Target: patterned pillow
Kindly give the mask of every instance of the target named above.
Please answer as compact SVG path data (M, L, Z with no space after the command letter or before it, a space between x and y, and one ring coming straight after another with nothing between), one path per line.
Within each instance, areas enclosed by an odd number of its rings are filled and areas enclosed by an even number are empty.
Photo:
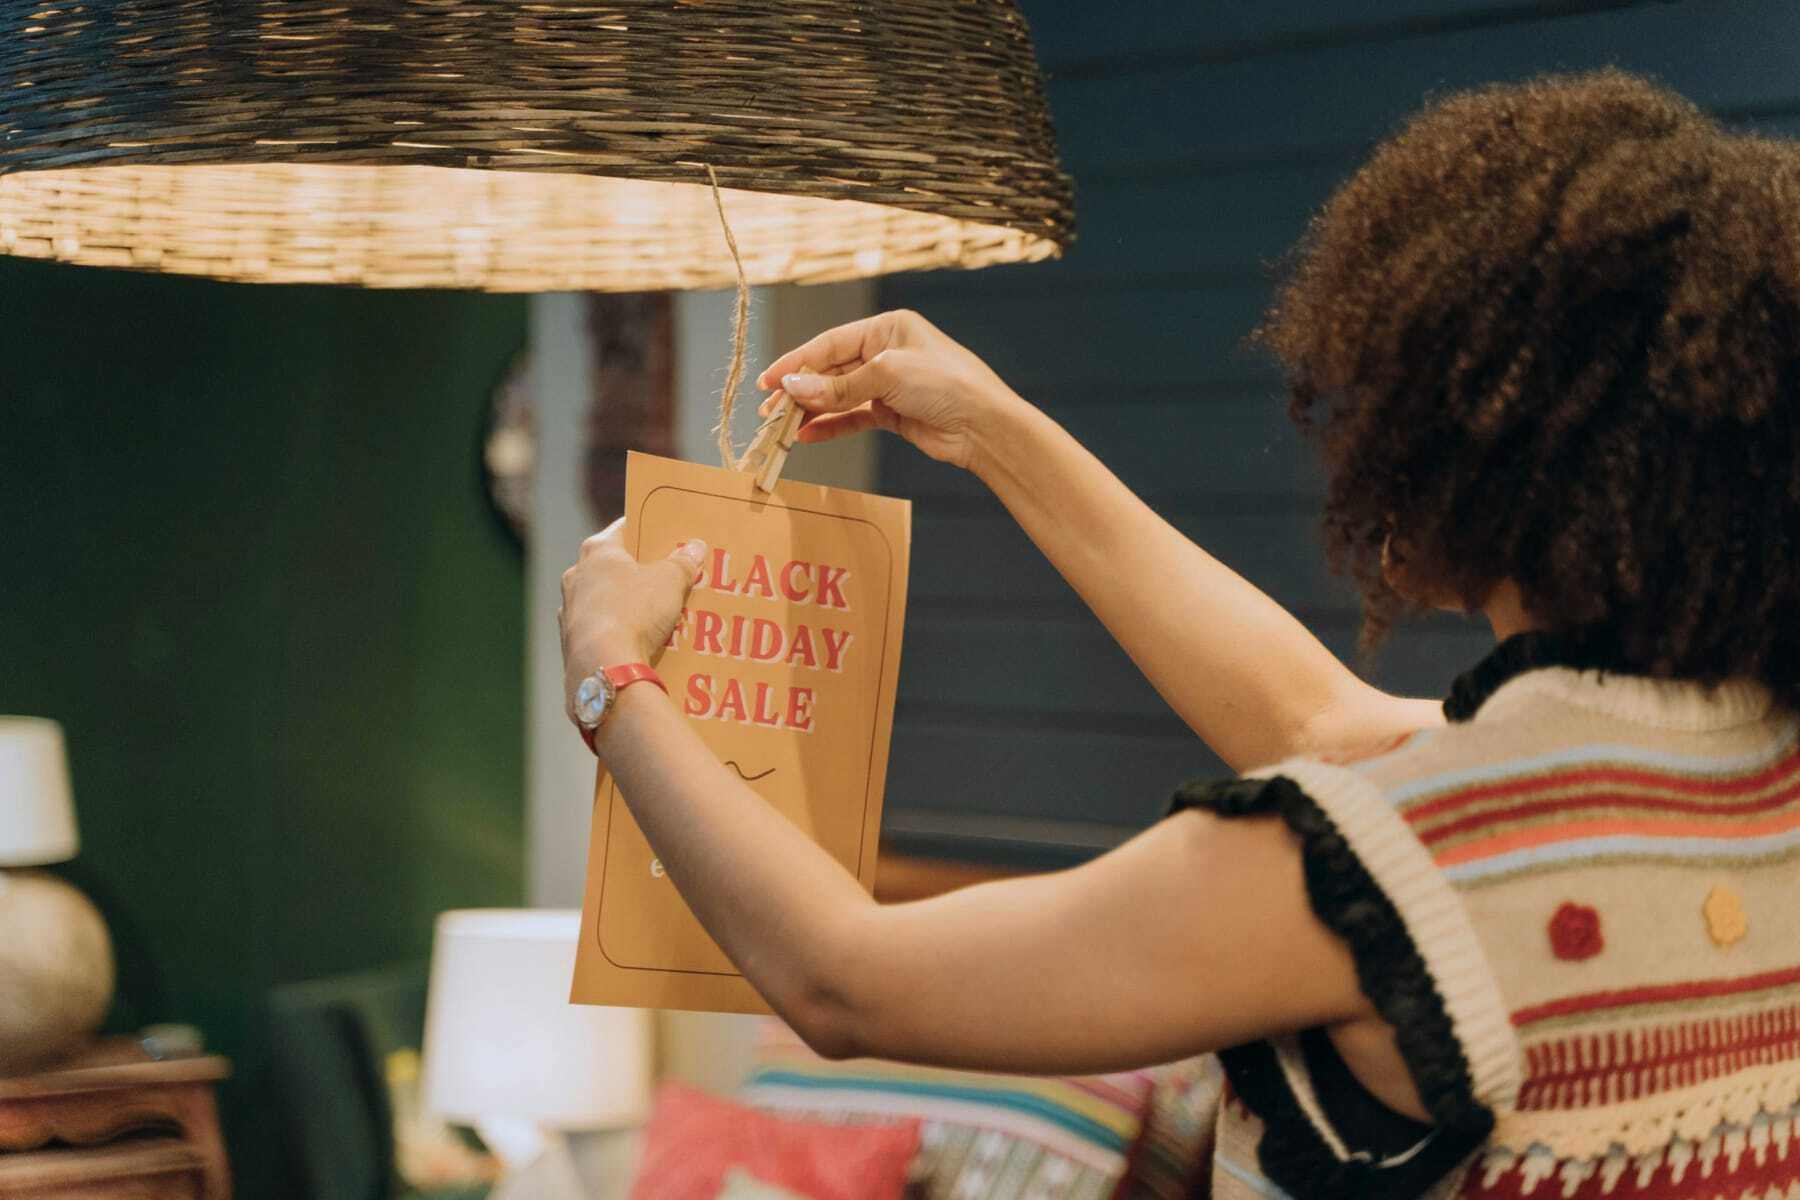
M924 1123L912 1178L922 1200L1106 1200L1118 1192L1142 1130L1155 1085L1154 1072L1138 1071L1091 1077L1014 1076L919 1067L866 1059L835 1062L818 1058L783 1024L770 1021L742 1098L760 1108L792 1116L849 1123L916 1117Z
M1186 1200L1210 1179L1212 1145L1224 1089L1224 1072L1216 1055L1207 1054L1154 1069L1156 1080L1149 1113L1118 1200Z
M901 1200L920 1147L920 1122L906 1119L847 1128L843 1123L791 1120L671 1082L661 1085L647 1126L630 1200L716 1200L732 1170L741 1170L758 1180L814 1200Z

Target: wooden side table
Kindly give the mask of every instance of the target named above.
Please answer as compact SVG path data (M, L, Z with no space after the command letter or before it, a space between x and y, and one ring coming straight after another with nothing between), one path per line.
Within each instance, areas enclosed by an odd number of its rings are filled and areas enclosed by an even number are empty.
M55 1068L34 1075L0 1078L0 1196L22 1200L230 1200L230 1177L218 1121L213 1085L229 1075L229 1062L215 1055L155 1061L129 1038L105 1041Z

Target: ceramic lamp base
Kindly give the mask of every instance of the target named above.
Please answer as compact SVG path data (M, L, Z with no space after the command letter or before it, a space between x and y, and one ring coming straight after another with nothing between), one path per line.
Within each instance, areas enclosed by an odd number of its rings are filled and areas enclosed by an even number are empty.
M0 991L0 1076L33 1071L69 1054L92 1035L104 1018L114 992L115 970L110 940L101 914L82 892L57 877L39 871L5 870L0 875Z

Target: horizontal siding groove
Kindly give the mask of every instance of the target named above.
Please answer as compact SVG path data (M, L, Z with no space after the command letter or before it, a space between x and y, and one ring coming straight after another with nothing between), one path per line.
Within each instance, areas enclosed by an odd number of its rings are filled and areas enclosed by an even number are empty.
M1138 496L1159 515L1219 519L1288 515L1293 516L1314 516L1322 513L1322 498L1320 493L1210 493L1202 491L1142 492ZM968 494L914 492L900 494L922 508L928 506L931 518L991 520L1005 515L1005 511L996 500L982 493Z
M1272 292L1272 281L1267 272L1228 270L1135 274L1117 281L1121 286L1085 289L1082 298L1091 299L1097 293L1130 296L1146 293L1196 295L1214 292ZM1001 285L983 284L978 286L944 290L939 294L922 296L935 310L955 313L972 310L972 316L985 314L991 322L994 316L993 302L1003 299L1016 310L1029 305L1068 305L1071 290L1060 286L1047 291L1041 278L1037 287L1018 286L1014 280ZM924 314L936 320L932 312Z
M1098 620L1076 596L1008 597L998 595L984 596L978 602L967 597L914 594L908 598L907 622L909 626L921 619L950 619L1007 623L1025 621L1057 625L1088 624Z
M1077 293L1090 298L1112 295L1134 295L1149 292L1199 293L1247 288L1273 288L1277 276L1272 265L1256 260L1191 271L1150 272L1069 266L1041 274L1034 282L1015 278L998 278L960 287L950 282L914 285L906 290L907 304L914 307L924 304L985 304L992 300L1058 302L1063 294ZM1046 288L1058 289L1047 294Z
M1275 147L1265 149L1198 151L1191 154L1089 164L1068 164L1077 179L1078 189L1116 184L1138 184L1322 168L1351 168L1372 150L1378 139L1372 138L1349 143L1337 142L1314 145ZM1077 194L1078 221L1080 198Z
M1066 625L1097 621L1089 609L1070 588L1064 587L1057 595L989 594L976 598L959 594L916 593L908 599L908 620L919 617L974 619L976 613L992 614L981 618L997 622L1028 621ZM1345 613L1358 611L1347 606L1325 605L1305 610L1317 613ZM1299 616L1303 607L1290 600L1283 607Z
M1072 847L1045 843L1035 839L986 839L976 836L937 835L904 831L890 832L884 826L881 854L1031 873L1043 873L1077 867L1097 857L1110 847Z
M1055 286L1092 294L1098 292L1135 292L1157 290L1202 290L1251 286L1268 282L1269 271L1260 264L1246 264L1241 267L1228 266L1157 272L1121 272L1101 270L1056 269ZM949 272L937 272L906 285L906 295L925 300L941 299L964 301L989 298L1042 296L1048 283L1042 268L1026 268L964 280L949 277Z
M1200 753L1205 749L1195 733L1173 712L1154 716L1097 711L1051 712L1022 708L916 700L903 700L897 707L897 717L904 720L909 733L953 732L966 733L970 731L997 734L1043 733L1077 733L1123 739L1192 743Z
M1052 81L1084 81L1181 70L1250 59L1393 42L1668 3L1679 0L1520 0L1510 3L1496 3L1464 11L1380 20L1365 20L1197 46L1144 48L1122 53L1045 62L1045 71Z
M1784 99L1759 103L1716 107L1710 110L1718 120L1727 125L1744 127L1750 132L1758 132L1757 127L1766 123L1783 123L1800 116L1800 99Z
M1222 404L1251 399L1266 399L1272 403L1285 403L1285 396L1273 362L1269 362L1261 377L1225 376L1196 377L1190 380L1140 380L1124 369L1114 378L1082 378L1017 375L1007 381L1009 386L1052 415L1064 407L1127 407L1161 405L1172 403Z
M909 630L948 625L1042 625L1047 636L1066 636L1068 625L1090 626L1095 630L1102 630L1097 618L1078 598L1034 600L1005 604L997 600L983 608L973 608L967 599L920 597L908 602L907 626ZM1292 606L1287 610L1302 624L1313 630L1353 630L1361 626L1361 610L1353 606ZM1462 628L1448 624L1451 619L1433 617L1403 627L1409 633L1445 633Z
M1145 159L1088 164L1068 164L1078 181L1078 218L1081 192L1099 187L1213 179L1281 171L1313 169L1341 169L1346 175L1369 156L1380 142L1379 136L1354 141L1236 151L1221 149ZM1800 101L1779 100L1756 104L1718 106L1708 110L1720 123L1757 133L1764 124L1791 122L1800 117ZM1769 130L1791 135L1791 130ZM1654 0L1661 4L1675 0Z
M1009 841L1046 841L1101 850L1113 847L1142 831L1140 826L1113 823L1026 818L957 810L901 808L889 810L889 817L883 823L883 834L950 836Z

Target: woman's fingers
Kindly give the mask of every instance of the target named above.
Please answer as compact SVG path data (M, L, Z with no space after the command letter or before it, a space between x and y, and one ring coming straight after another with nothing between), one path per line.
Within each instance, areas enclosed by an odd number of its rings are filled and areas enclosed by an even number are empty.
M840 375L801 373L781 376L782 389L805 411L816 414L843 412L877 400L891 398L899 382L900 352L889 350L875 355L861 366Z
M766 418L772 414L776 405L786 394L784 390L778 388L759 404L759 416ZM802 368L803 372L838 375L845 374L862 364L854 363L852 364L841 364L816 372L812 372L812 368Z
M812 418L800 427L796 439L803 444L819 443L854 434L877 427L876 419L868 406L846 412L823 415Z
M613 544L622 542L625 519L622 515L602 530L588 536L581 544L578 554L578 559L584 559L590 554L604 548L610 548Z
M757 378L757 386L765 390L774 387L783 376L802 371L827 372L835 368L853 366L876 355L893 343L899 313L885 312L826 330L799 347L783 355L763 370Z

